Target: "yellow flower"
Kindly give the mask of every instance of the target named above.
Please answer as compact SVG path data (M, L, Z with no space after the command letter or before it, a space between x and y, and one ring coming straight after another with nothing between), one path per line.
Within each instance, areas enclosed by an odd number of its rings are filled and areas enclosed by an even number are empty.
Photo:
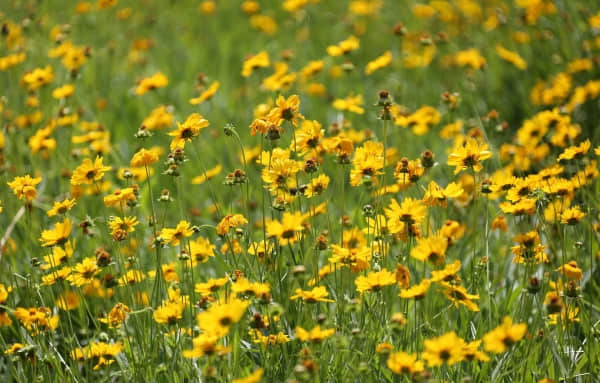
M268 238L277 238L282 245L292 244L296 242L300 233L304 230L303 223L305 215L299 212L290 213L288 212L284 212L281 222L277 220L269 221L266 222L266 230Z
M571 279L578 280L582 279L583 275L583 271L579 268L577 262L575 261L571 261L556 269L556 271L559 271L568 278Z
M502 353L525 336L527 330L527 326L525 323L521 323L513 325L513 320L507 316L503 318L503 323L488 333L483 338L485 350L494 353Z
M49 65L44 68L37 68L32 71L28 72L24 74L22 79L23 83L27 86L28 90L33 91L37 90L43 86L53 81L54 75L52 68Z
M285 120L291 122L294 126L298 126L298 119L305 119L299 112L300 102L299 96L294 94L288 97L287 99L280 94L276 100L276 106L270 111L266 117L266 119L279 128Z
M499 56L504 60L511 63L516 67L521 70L525 70L527 67L527 62L517 53L509 50L500 45L496 45L496 51Z
M99 321L103 323L108 324L109 328L120 328L121 324L125 321L129 312L131 311L129 307L122 303L117 303L109 312L105 317L99 318Z
M229 331L230 327L239 321L242 317L250 303L249 301L244 301L236 298L232 298L225 302L217 303L211 306L205 311L197 315L198 325L204 331L208 333L212 333L218 336L225 336Z
M191 236L194 232L190 227L189 222L181 220L178 224L174 229L168 228L162 228L160 235L163 243L167 244L171 244L174 246L178 246L182 238L186 238Z
M466 288L460 285L451 284L443 281L439 283L444 287L443 294L454 303L457 308L459 303L465 305L470 311L479 312L479 307L472 301L479 299L479 295L471 294L467 292Z
M103 166L103 157L97 156L93 163L89 158L85 158L80 166L75 169L71 178L71 185L77 186L78 185L95 183L101 180L106 172L111 170L111 166Z
M53 330L58 326L59 318L57 314L53 316L51 311L48 307L27 308L17 307L14 312L14 316L25 326L27 330L32 331L32 333L36 333L40 331Z
M480 144L475 138L468 138L464 145L459 145L453 149L453 152L449 155L447 164L451 166L457 166L453 174L457 174L461 171L471 168L476 172L480 172L483 168L481 161L491 158L492 154L486 143Z
M382 55L373 60L368 63L365 69L365 74L369 75L378 70L387 66L391 63L392 59L392 56L391 51L388 50Z
M165 75L160 72L158 72L150 77L144 78L140 80L135 90L135 95L142 95L150 91L155 89L164 87L168 85L168 79Z
M402 374L413 375L420 372L424 372L424 365L422 361L417 360L417 356L415 353L409 354L401 351L390 354L388 358L386 363L389 369L396 374Z
M210 278L207 282L203 283L197 283L195 286L195 292L202 294L202 296L208 296L217 291L224 285L229 282L229 277L224 277L217 279Z
M466 343L463 346L464 355L466 360L471 361L476 360L486 362L490 360L489 356L485 353L479 350L479 346L480 346L483 340L477 340L472 342Z
M154 311L153 318L158 323L171 325L176 323L180 319L183 317L183 311L185 307L184 303L178 302L168 302L164 303Z
M464 347L465 341L457 336L455 332L450 332L436 338L430 339L424 341L424 350L422 357L426 360L429 367L435 367L440 366L443 364L452 365L465 359Z
M104 197L104 202L107 207L111 207L114 206L119 205L123 208L123 203L127 203L131 201L135 201L136 199L135 191L133 187L127 187L129 188L119 189L115 190L112 194L110 194Z
M247 224L248 222L244 216L240 214L229 214L224 217L217 226L216 231L219 236L224 236L228 233L231 228L236 228Z
M80 301L79 300L79 294L73 291L66 291L58 296L56 301L56 305L61 309L67 311L76 309L79 305Z
M447 239L439 235L435 235L425 238L419 238L416 246L412 248L410 253L411 257L424 262L429 261L435 264L440 265L444 260L448 243Z
M79 287L90 284L94 280L94 276L98 274L100 270L98 266L94 257L87 257L82 260L82 262L75 265L71 271L71 274L66 278L73 286L77 286Z
M236 379L233 380L232 383L256 383L260 382L264 373L264 371L261 367L247 377Z
M418 284L406 289L402 290L399 295L402 298L410 299L412 298L416 300L423 299L429 288L431 283L430 279L424 279Z
M75 86L71 84L67 84L53 90L52 94L53 98L57 99L61 99L66 98L70 96L74 93L75 87Z
M344 55L359 48L361 42L354 36L350 36L349 38L338 43L338 45L332 45L327 47L327 53L331 56L339 56Z
M152 149L148 150L143 148L136 152L133 156L130 162L130 167L139 167L150 166L155 163L159 160L159 151Z
M15 177L12 181L7 183L19 200L25 198L27 202L34 200L37 196L37 191L35 187L38 184L42 181L41 177L30 178L32 177L28 175L23 176L19 176Z
M198 105L212 98L216 93L219 88L220 84L218 81L214 81L212 84L197 97L189 100L189 103L193 105Z
M222 170L222 166L223 165L219 164L214 167L214 168L206 170L206 172L205 172L199 176L193 178L191 181L192 184L201 184L208 180L213 178L219 174Z
M357 291L361 293L381 290L382 287L395 284L396 282L395 274L385 268L380 271L376 272L371 272L366 276L360 276L356 278L355 283L357 287Z
M243 63L242 76L245 77L249 77L254 70L258 68L266 68L270 66L270 61L268 53L265 51L261 51L261 52L253 56L248 57Z
M301 298L304 301L308 303L325 302L335 302L332 300L325 297L329 296L325 286L319 286L309 291L305 291L301 289L295 289L295 295L291 296L290 299L293 300Z
M205 355L225 355L231 351L231 347L227 347L223 346L217 344L219 337L218 335L207 333L203 333L193 339L193 349L189 350L184 350L182 355L186 358L199 358Z
M41 235L40 239L39 239L43 247L48 247L62 244L66 242L70 234L72 228L72 224L67 217L63 222L59 222L55 224L54 228L50 230L44 230Z
M396 199L392 199L390 205L384 211L389 220L388 224L392 233L397 233L404 229L404 224L419 224L425 217L427 209L423 204L422 201L408 197L403 200L400 205Z
M362 108L363 103L363 98L362 94L357 95L349 94L346 98L342 99L338 99L334 100L333 105L334 108L342 111L346 110L353 113L360 114L364 114L364 108Z
M574 206L574 207L564 210L560 215L560 221L562 224L575 225L581 221L581 220L585 215L586 214L582 212L578 206Z
M193 138L197 136L201 130L209 126L211 124L203 116L197 113L192 113L186 120L183 124L177 122L177 129L168 133L168 135L174 137L170 145L170 150L174 150L177 148L183 149L187 141L191 142Z
M47 215L50 217L54 216L58 214L64 214L73 208L73 207L76 203L76 199L69 199L67 198L62 201L58 202L59 201L55 201L52 208L51 209L47 211Z
M308 331L303 328L299 326L295 329L297 339L304 342L309 341L315 343L320 343L324 340L330 337L335 333L335 329L327 329L321 330L320 324L309 331Z

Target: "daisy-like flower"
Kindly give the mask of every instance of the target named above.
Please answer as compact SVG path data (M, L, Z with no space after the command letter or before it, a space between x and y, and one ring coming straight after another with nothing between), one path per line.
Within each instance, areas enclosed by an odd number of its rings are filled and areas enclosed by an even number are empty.
M425 371L424 370L424 365L422 361L417 360L417 356L415 353L409 354L401 351L390 354L388 358L386 363L389 369L396 374L406 374L411 375Z
M444 261L448 243L447 239L440 235L435 235L425 238L419 238L416 246L412 248L410 253L411 257L424 262L429 261L435 264L440 265Z
M214 168L206 170L204 173L198 176L194 177L191 181L192 184L198 185L203 183L217 176L222 170L222 166L223 165L219 164L214 167Z
M310 183L308 184L304 194L307 198L311 198L319 195L323 193L328 187L330 179L326 174L321 174L315 178L311 179Z
M136 152L133 156L130 162L130 167L139 167L150 166L155 163L159 160L159 150L141 148L138 152Z
M305 119L299 112L300 102L298 95L290 95L287 99L280 95L279 95L276 101L276 105L268 114L266 118L277 127L281 126L284 121L290 121L294 126L298 126L298 119Z
M168 79L162 72L158 72L150 77L144 78L140 80L135 90L135 95L142 95L152 90L164 87L168 85Z
M457 174L463 170L472 169L476 172L480 172L483 168L481 161L488 159L492 157L492 153L489 149L488 145L484 143L480 144L475 138L468 138L463 145L459 145L453 149L453 152L449 155L447 163L448 165L456 167L454 174Z
M216 93L219 88L220 84L218 81L214 81L208 88L201 93L199 97L191 98L188 102L193 105L198 105L206 101L211 99Z
M502 324L486 334L483 338L485 350L494 353L502 353L519 341L524 337L527 331L527 326L525 323L513 324L511 317L505 316Z
M578 206L575 206L564 210L560 215L560 221L562 224L575 225L581 221L581 220L585 215L586 214L582 212Z
M122 303L117 303L106 315L106 317L99 318L99 321L103 323L108 324L109 328L120 328L121 324L125 321L128 315L131 311L129 307Z
M40 239L39 239L43 247L48 247L62 244L66 242L70 234L72 227L71 221L67 217L63 222L59 222L55 224L54 228L50 230L44 230L41 235Z
M568 278L571 279L577 280L581 280L583 276L583 271L579 267L576 261L570 261L555 270L560 272Z
M361 293L368 292L377 291L381 289L382 287L392 285L396 283L396 278L394 273L384 268L380 271L376 272L371 272L366 276L360 276L355 279L355 283L357 287L357 291Z
M104 202L107 207L110 207L118 205L122 205L127 203L131 201L135 201L136 199L135 191L133 187L127 187L129 188L119 189L115 190L114 192L104 197Z
M332 45L327 47L327 53L331 56L338 56L345 55L359 48L360 44L359 39L354 36L350 36L349 38L340 42L336 45Z
M482 351L478 350L483 340L478 340L463 344L463 349L464 355L466 360L471 361L475 360L484 362L488 362L490 359L488 355Z
M190 227L189 222L181 220L175 228L163 228L161 231L160 236L164 244L169 244L175 246L179 246L181 239L186 238L191 236L194 232Z
M251 374L243 378L235 379L231 382L234 383L256 383L260 382L262 378L264 373L264 369L263 368L259 368Z
M298 240L298 236L304 229L303 224L305 217L305 215L299 212L289 213L290 212L285 212L282 217L281 221L275 220L266 222L266 230L268 238L277 238L282 245L293 244Z
M103 157L97 156L93 163L89 158L85 158L80 166L75 169L71 178L71 185L78 186L76 185L91 184L100 181L103 177L106 172L111 170L111 166L103 166Z
M346 98L334 100L333 105L334 108L342 111L346 111L358 114L364 114L364 109L362 106L364 102L362 94L355 95L351 94L346 97Z
M268 53L266 51L262 51L257 54L249 57L244 61L242 71L242 77L249 77L254 70L258 68L266 68L270 66L270 61Z
M250 303L251 302L242 300L236 298L232 298L227 301L214 304L205 311L197 315L198 325L204 331L208 333L212 333L218 336L223 336L227 334L231 326L240 321Z
M182 354L186 358L199 358L205 355L225 355L231 351L231 347L227 347L217 344L220 337L214 334L208 333L203 333L193 339L193 348L190 350L184 350Z
M223 286L229 282L229 277L224 277L216 279L210 278L207 282L201 283L197 283L195 286L195 292L199 293L203 296L208 296L217 291Z
M11 326L12 322L5 309L0 308L0 327L7 326ZM0 305L5 305L7 298L8 300L8 295L11 290L11 288L7 289L4 285L0 283Z
M165 302L154 311L153 317L156 322L162 324L167 324L171 325L174 324L183 317L183 311L185 307L184 303L178 302Z
M95 276L100 272L99 268L94 257L88 257L83 259L83 260L72 268L71 273L67 278L71 285L81 287L89 284L93 281Z
M463 339L457 336L455 332L449 332L439 337L425 340L424 345L425 350L422 355L423 358L427 363L429 367L437 367L444 364L451 365L462 361L465 359L464 346L465 343Z
M197 136L201 130L209 126L211 124L203 116L197 113L193 113L187 118L183 124L178 122L175 130L168 133L169 136L174 137L171 142L170 146L170 150L174 150L177 148L183 149L187 141L191 142L193 138Z
M385 214L389 219L388 224L391 233L398 233L404 229L405 224L420 224L425 217L427 209L420 200L414 199L409 197L404 199L400 205L396 199L392 199L389 207L384 210Z
M402 290L399 295L402 298L419 300L424 298L432 282L428 279L423 279L420 283L409 288Z
M27 330L37 333L40 331L53 330L58 326L59 319L58 315L52 315L52 311L46 307L35 307L29 308L17 307L13 314Z
M241 214L229 214L224 217L219 223L216 228L217 234L222 237L226 235L232 228L240 227L248 223L247 219Z
M435 181L431 181L428 186L426 190L425 194L423 198L423 203L428 206L441 206L445 208L447 204L447 200L450 198L457 198L463 194L464 190L460 185L454 182L447 185L443 190Z
M350 174L350 185L355 186L359 186L364 179L372 180L376 183L376 176L382 174L383 165L384 165L383 149L383 144L378 142L366 141L363 146L356 149L352 163L354 164Z
M115 360L114 359L117 355L121 353L124 348L123 344L120 342L113 343L99 342L94 342L83 348L77 348L72 350L70 354L72 359L81 361L88 360L94 361L95 365L92 370L98 370L105 366L112 364Z
M392 61L392 55L391 51L388 50L383 54L372 61L370 61L367 65L365 69L365 74L369 75L376 71L389 65Z
M325 302L335 302L332 300L327 298L328 294L327 290L326 290L325 286L318 286L311 290L307 291L300 289L295 289L295 294L289 298L292 300L299 299L299 298L308 303Z
M109 227L113 238L118 241L124 240L128 234L135 231L135 227L139 224L139 222L136 216L122 217L124 218L117 217L113 217L109 222Z
M471 311L478 312L479 308L473 300L479 299L479 294L469 294L466 289L466 288L460 285L451 284L447 282L439 282L444 287L443 294L454 303L457 308L459 304L461 304Z
M303 342L309 341L313 343L319 343L335 334L335 329L321 329L320 324L314 328L312 330L308 331L303 328L299 326L295 329L296 334L296 338Z
M70 210L74 207L76 203L76 199L69 199L67 198L62 201L55 201L52 208L47 211L47 215L50 217L60 214L64 214Z
M19 200L20 199L24 199L29 203L37 197L37 193L36 186L42 181L42 177L38 177L32 178L29 174L24 176L19 176L15 177L12 181L7 183Z
M557 162L564 163L575 159L579 159L586 155L591 147L591 141L588 139L583 142L577 146L572 146L567 148L561 153L557 159Z

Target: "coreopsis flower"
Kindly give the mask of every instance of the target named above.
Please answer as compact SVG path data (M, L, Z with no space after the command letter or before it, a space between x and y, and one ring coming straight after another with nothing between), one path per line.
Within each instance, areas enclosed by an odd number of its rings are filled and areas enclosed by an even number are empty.
M53 81L54 77L54 72L50 66L46 66L45 68L37 68L23 75L22 81L27 87L29 91L35 91Z
M266 51L262 51L257 54L246 58L243 64L242 73L242 77L249 77L254 70L258 68L266 68L270 66L270 61L268 53Z
M79 294L73 291L65 291L58 296L56 302L57 307L63 310L68 311L73 310L79 307L80 302L79 298Z
M214 279L212 278L207 281L208 282L198 283L195 286L195 292L199 293L203 296L208 296L217 291L222 287L229 282L229 277L224 277L222 278Z
M234 383L256 383L260 382L264 374L264 368L260 368L256 370L251 374L243 378L235 379L231 382Z
M269 189L272 191L279 189L283 189L285 192L288 187L288 181L294 177L302 168L302 162L287 158L274 158L262 171L261 176L264 182L269 185Z
M123 275L118 279L118 282L120 286L124 286L137 284L141 282L146 279L146 274L143 272L139 270L130 269Z
M327 53L331 56L339 56L347 54L359 48L360 44L359 39L354 36L350 36L349 38L340 42L336 45L332 45L327 47Z
M37 193L36 186L42 181L42 177L37 177L33 178L28 175L23 176L17 176L11 181L7 183L19 200L20 199L24 199L28 202L30 202L37 198Z
M458 259L452 263L445 265L444 269L440 270L431 270L431 282L438 282L442 281L449 282L456 280L460 280L457 274L461 267L461 263Z
M431 284L431 280L427 279L423 279L420 283L411 287L401 290L399 296L402 298L419 300L424 298Z
M478 361L487 362L490 360L489 356L485 353L479 350L482 340L478 340L471 342L463 344L463 349L465 360L470 361L476 360Z
M123 208L123 204L127 204L132 201L136 201L137 198L133 187L127 187L129 188L119 189L115 190L114 192L104 197L104 204L108 207L119 205Z
M114 363L116 356L121 353L124 348L123 344L120 342L113 343L99 342L94 342L87 345L86 347L73 349L70 354L72 359L80 361L91 360L95 363L93 370L98 370L113 363Z
M214 81L208 88L201 93L199 97L191 98L188 102L193 105L198 105L206 101L211 99L216 93L219 88L220 84L218 81Z
M167 324L171 325L174 324L183 317L183 313L185 306L182 302L174 302L168 301L170 302L163 302L163 304L154 311L153 317L156 322L162 324Z
M454 63L459 66L464 67L470 67L474 69L482 69L486 64L486 60L476 48L472 48L457 52L454 56Z
M268 238L277 238L282 245L293 244L298 240L298 235L304 230L303 223L306 217L305 215L299 212L290 213L288 212L284 212L281 221L277 220L266 221L266 230Z
M189 350L184 350L182 354L186 358L199 358L205 355L225 355L231 351L231 346L227 347L217 344L220 338L221 337L214 334L208 333L202 333L193 339L193 348Z
M383 54L372 61L370 61L367 65L365 69L365 75L369 75L376 71L389 65L392 61L392 55L391 51L388 50Z
M11 326L12 322L6 311L6 309L0 308L0 327L7 326ZM7 289L4 284L0 284L0 305L5 305L9 293L12 289L10 287Z
M457 166L453 174L458 174L459 172L470 168L479 173L483 168L481 161L491 158L492 154L487 144L481 144L474 138L468 138L464 144L465 145L459 145L453 149L453 152L449 155L447 164L451 166Z
M582 158L588 152L591 147L591 140L587 139L579 145L566 148L559 156L557 159L557 162L562 163L572 160Z
M464 190L460 185L454 182L450 183L443 189L434 181L430 181L423 198L423 203L427 206L441 206L445 208L447 204L447 200L450 198L456 198L463 194Z
M406 224L411 225L421 223L425 217L427 208L423 205L422 201L408 197L403 200L400 205L396 199L392 199L389 207L384 209L385 215L389 219L388 224L391 233L397 233L403 230Z
M183 124L177 122L177 129L168 133L169 136L174 137L171 142L170 146L170 150L174 150L177 148L183 149L187 141L191 142L193 138L197 136L201 130L209 126L211 124L203 116L197 113L193 113L187 118Z
M484 335L483 339L484 343L484 350L495 353L502 353L519 341L524 337L527 331L527 324L525 323L513 324L511 317L505 316L502 324L491 331Z
M360 185L364 178L373 179L373 182L376 182L376 176L381 175L384 164L383 149L384 149L383 144L378 142L366 141L363 146L356 149L352 163L354 164L350 174L350 185L355 186Z
M439 284L444 287L443 293L447 298L453 302L456 307L460 304L464 305L468 309L475 312L479 311L479 307L477 305L473 300L479 299L479 294L469 294L466 289L466 288L460 285L452 284L443 281Z
M301 128L295 132L295 140L291 142L291 147L300 154L304 154L312 150L316 149L324 135L324 130L319 122L314 120L304 120L302 123Z
M100 272L100 268L99 268L95 257L87 257L77 264L72 268L71 273L67 278L71 285L81 287L89 284L93 281L95 276Z
M419 238L415 247L411 248L410 256L425 263L428 261L438 265L442 264L445 259L445 255L448 244L448 240L439 234L424 238Z
M333 104L332 104L335 109L343 111L347 111L358 114L364 114L364 109L362 106L364 102L362 94L355 95L351 94L346 97L346 98L334 100Z
M204 173L198 176L194 177L191 181L192 184L198 185L203 183L217 176L222 170L222 166L223 165L219 164L214 167L214 168L206 170Z
M95 183L101 180L106 172L111 170L111 166L103 166L103 157L97 156L93 163L89 158L85 158L80 166L77 167L73 172L71 179L71 185L78 186L78 185L89 184Z
M67 218L62 222L56 223L54 227L50 230L44 230L41 234L40 241L43 247L49 247L53 246L60 245L66 242L70 234L72 227L71 221Z
M427 363L428 367L437 367L443 365L443 364L452 365L462 361L465 359L464 347L465 341L456 335L456 333L452 331L439 337L425 340L424 345L425 350L423 352L422 357Z
M579 308L577 307L568 306L568 307L560 312L560 318L558 313L548 315L548 325L556 325L561 322L563 329L565 329L568 323L579 322L582 320L576 316L579 314Z
M308 183L304 194L307 198L311 198L322 194L328 187L330 179L326 174L321 174L315 178L311 179L310 183Z
M58 99L62 99L70 97L74 92L75 88L75 86L71 84L66 84L62 86L53 90L52 95L53 98Z
M128 314L132 310L124 304L119 302L107 313L106 317L99 318L99 321L103 323L108 324L109 328L120 328L122 324L127 318Z
M41 331L52 330L57 328L59 321L58 315L52 315L52 311L46 307L35 307L29 308L17 307L13 313L14 315L25 328L35 334Z
M384 268L380 271L376 272L371 272L365 276L360 276L355 279L355 284L357 287L357 291L361 293L368 292L377 291L386 286L392 285L396 283L396 278L394 272L389 271Z
M396 264L395 275L395 279L399 287L404 289L408 289L410 285L410 272L409 268L400 264Z
M244 216L240 214L229 214L222 218L222 219L217 226L216 229L217 234L222 237L226 235L232 228L237 228L247 224L248 220Z
M169 127L171 126L174 120L174 117L172 113L171 107L160 105L151 111L150 115L144 119L140 126L142 126L149 130L157 130Z
M155 163L159 160L159 150L141 148L138 152L136 152L133 156L130 162L130 167L139 167L150 166Z
M335 329L321 329L320 325L313 328L312 330L308 331L303 328L299 326L295 329L296 334L296 338L303 342L309 341L313 343L319 343L335 334Z
M248 254L255 256L262 262L268 259L271 255L274 249L273 241L266 241L262 240L258 242L253 242L249 245L248 250Z
M52 208L47 211L47 215L50 217L60 214L64 214L73 208L76 203L76 199L69 199L67 198L62 201L55 201Z
M296 289L294 295L289 298L292 300L301 299L305 302L309 303L324 302L335 302L332 300L327 298L328 294L327 290L325 286L318 286L309 291L305 291L301 289Z
M135 95L142 95L152 90L164 87L168 85L168 79L162 72L158 72L150 77L144 78L139 81L135 90Z
M579 267L576 261L570 261L555 270L560 272L568 278L570 279L577 280L581 280L583 276L583 271Z
M509 50L498 44L495 48L497 53L499 57L508 62L512 64L516 67L521 70L525 70L527 67L527 62L517 53Z
M231 326L240 321L250 303L251 302L242 300L235 298L231 298L227 301L213 304L205 311L197 315L197 319L200 329L208 333L212 333L218 336L223 336L227 334Z
M277 127L281 126L284 121L289 121L293 126L298 126L298 119L302 120L304 117L299 113L300 101L298 95L290 95L287 99L280 95L279 95L276 101L276 105L268 114L265 118Z
M208 239L199 236L194 240L189 241L189 255L191 259L191 266L194 267L199 263L203 263L207 262L209 258L215 256L214 251L215 247Z
M169 244L174 246L178 246L183 238L190 237L194 232L190 227L190 223L186 221L182 220L178 224L175 228L162 228L160 235L163 244Z
M390 370L396 374L402 374L413 375L424 371L424 365L422 361L417 360L417 356L416 353L410 354L401 351L392 353L391 353L387 360L386 364Z
M563 224L574 225L580 222L581 220L585 215L586 214L582 212L578 206L574 206L563 211L560 215L560 222Z
M332 257L327 260L333 264L341 264L350 267L353 272L359 272L368 269L370 265L369 263L372 257L372 251L370 247L362 246L350 249L339 245L332 245Z
M46 286L50 286L62 281L67 280L71 274L72 268L67 266L59 269L52 270L49 274L41 276L42 281L41 285Z
M116 241L121 241L127 238L128 233L131 233L135 231L135 227L139 224L139 222L136 216L129 216L127 217L112 217L108 224L111 231L111 235Z

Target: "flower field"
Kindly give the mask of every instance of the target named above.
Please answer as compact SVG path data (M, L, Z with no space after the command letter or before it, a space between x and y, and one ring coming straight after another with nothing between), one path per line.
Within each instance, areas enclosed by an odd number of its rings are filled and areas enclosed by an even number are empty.
M62 1L2 0L0 10L0 330L0 382L527 382L600 382L600 2L583 0L191 0L172 1L128 0Z

